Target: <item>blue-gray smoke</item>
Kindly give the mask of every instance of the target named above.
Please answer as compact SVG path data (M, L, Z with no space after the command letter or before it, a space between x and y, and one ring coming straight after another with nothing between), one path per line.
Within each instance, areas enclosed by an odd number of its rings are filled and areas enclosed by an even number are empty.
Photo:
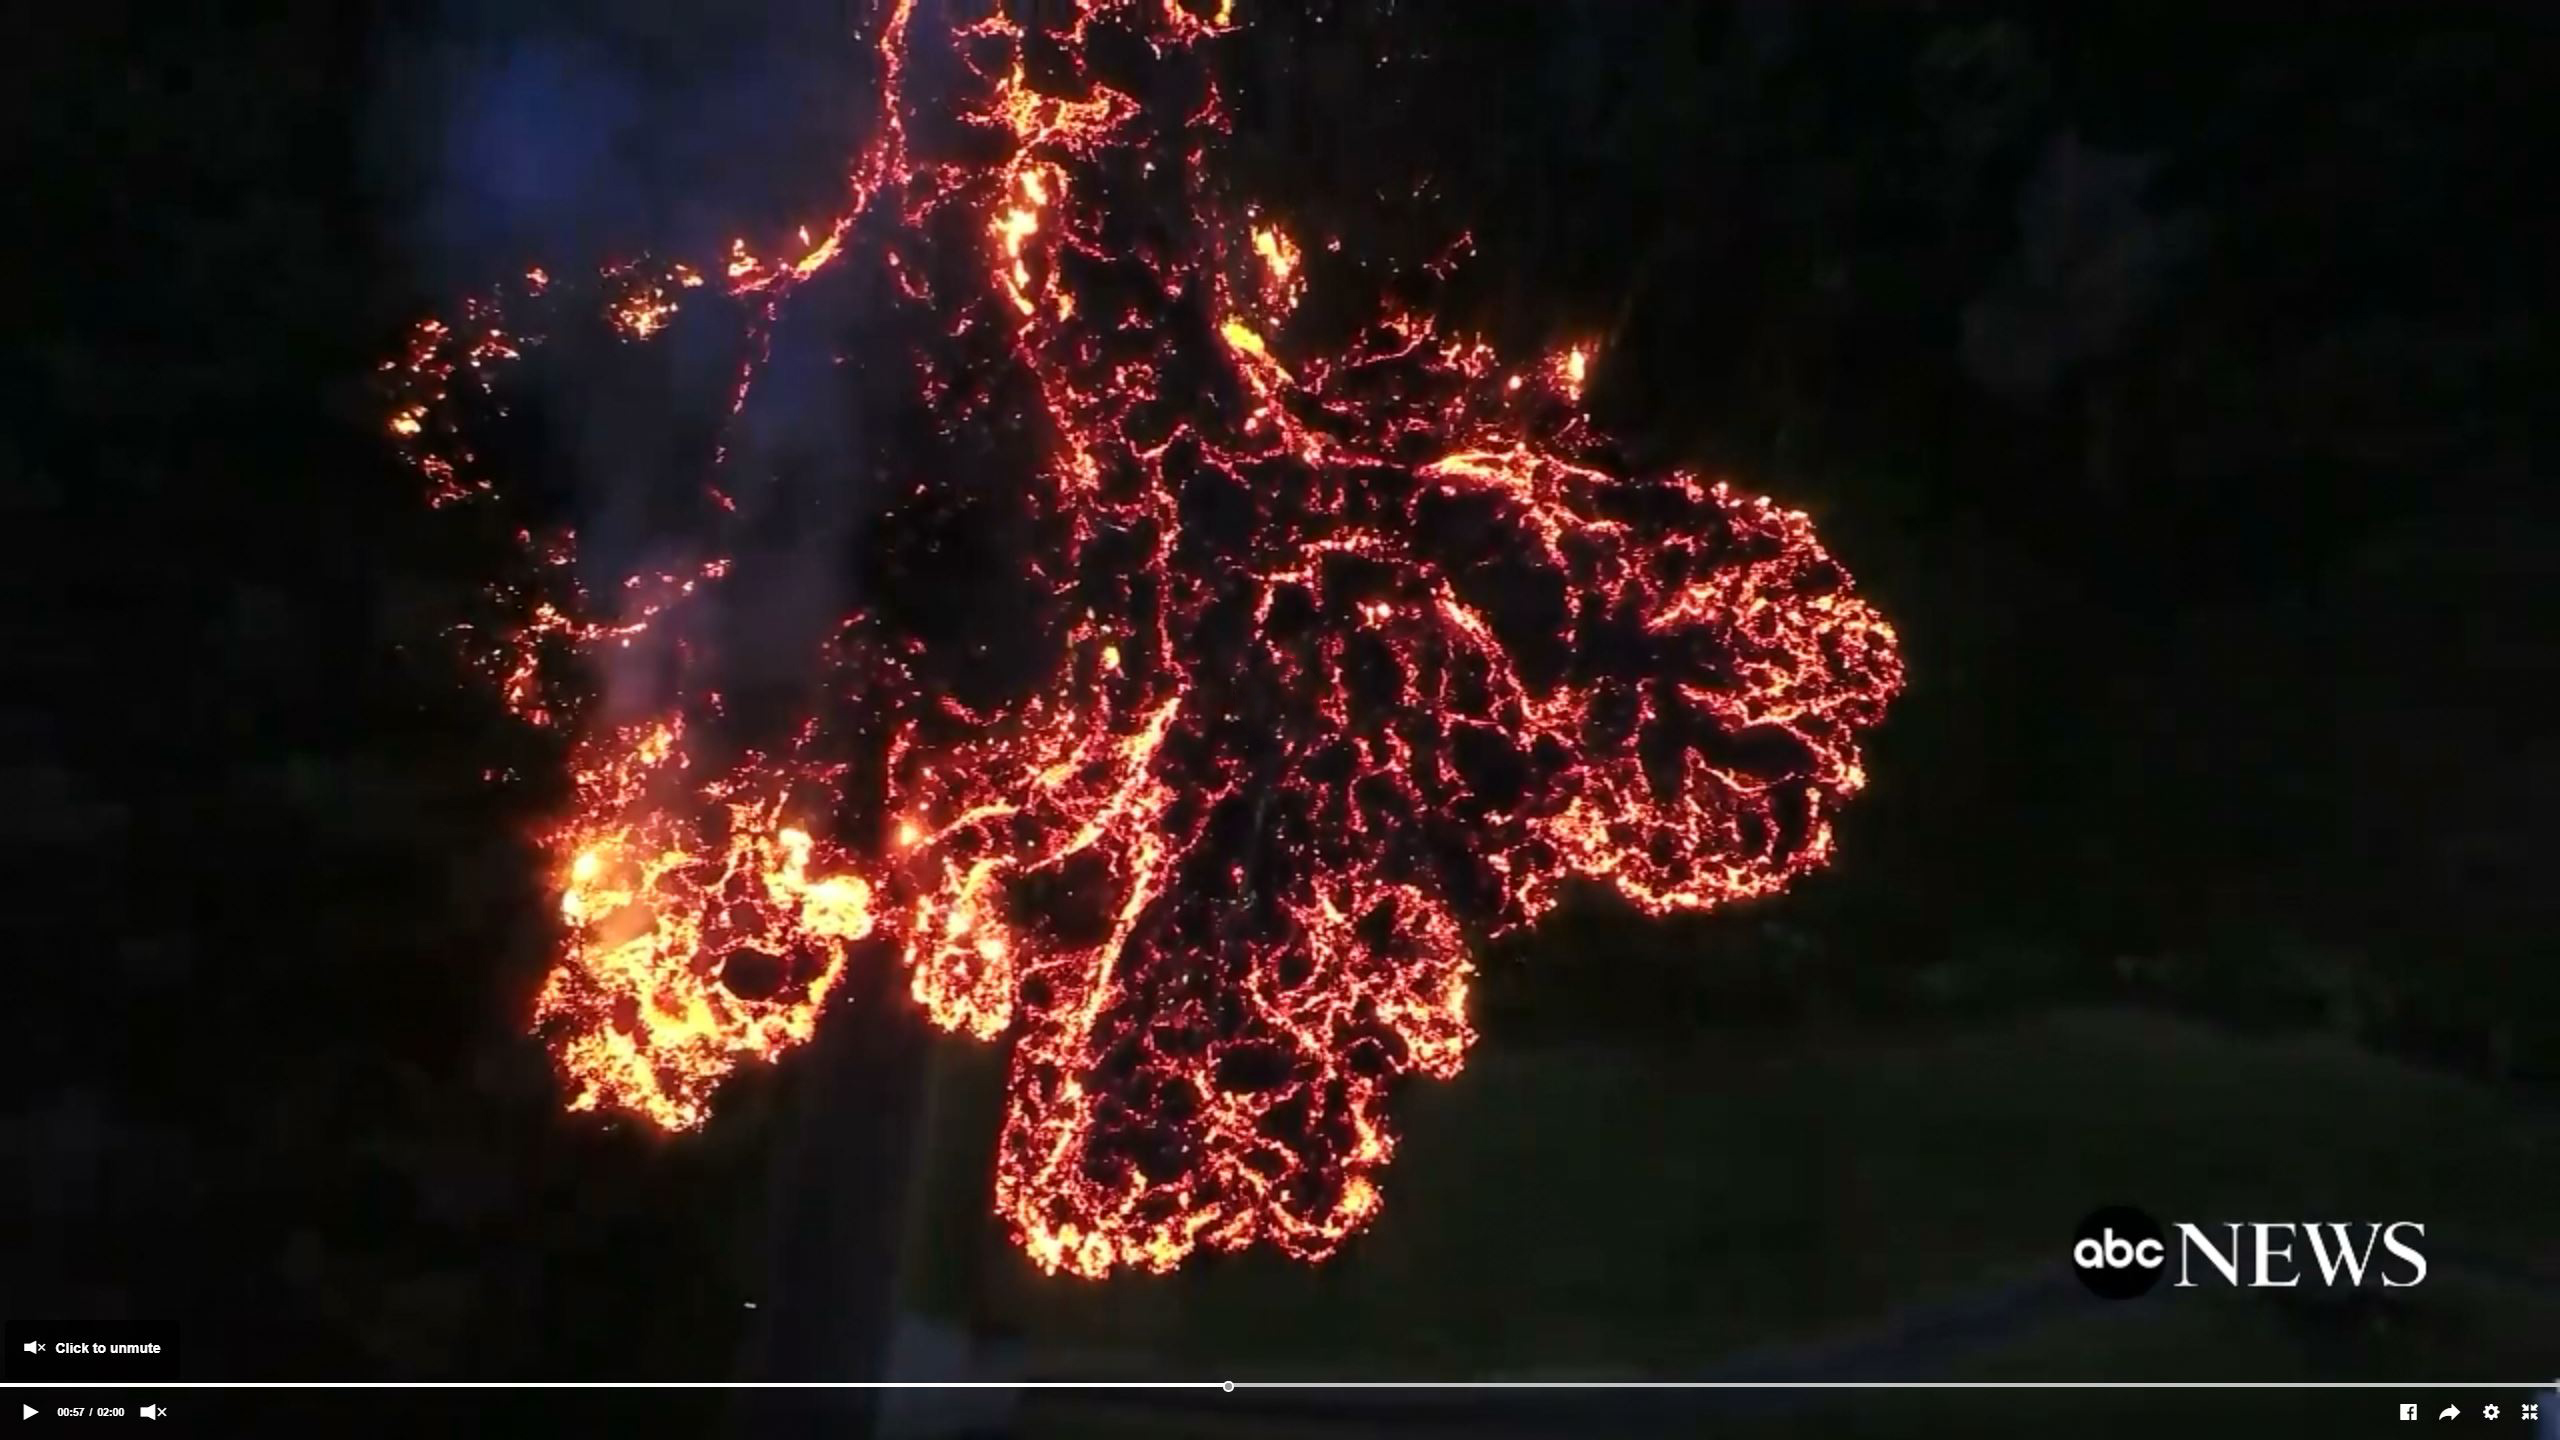
M780 0L748 6L700 0L579 0L534 6L501 0L448 0L417 24L389 28L376 60L373 156L421 279L436 293L485 284L490 275L645 251L716 259L741 226L786 224L824 209L834 198L844 156L865 111L851 30L858 8L841 0Z
M495 0L450 0L417 23L398 30L377 57L372 155L420 294L435 308L538 265L565 281L612 259L684 260L716 278L733 235L769 238L834 213L870 86L846 0L787 0L751 6L693 0L580 0L537 8ZM677 323L644 347L562 334L521 370L524 414L535 417L543 488L563 495L580 533L579 578L600 596L630 574L683 569L725 552L735 567L686 631L696 659L723 690L804 684L820 641L847 601L846 551L865 465L845 354L856 342L858 285L818 283L797 298L741 417L726 419L746 318L709 289L685 293ZM626 715L665 704L669 651L655 641L606 656L607 711ZM717 478L739 507L710 534L695 498L723 441L730 455Z

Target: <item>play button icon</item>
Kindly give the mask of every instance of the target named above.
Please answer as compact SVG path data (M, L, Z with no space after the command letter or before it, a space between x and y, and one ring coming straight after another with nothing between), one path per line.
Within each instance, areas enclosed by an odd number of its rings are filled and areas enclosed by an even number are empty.
M22 1419L28 1418L32 1418L38 1413L36 1407L28 1406L22 1404Z

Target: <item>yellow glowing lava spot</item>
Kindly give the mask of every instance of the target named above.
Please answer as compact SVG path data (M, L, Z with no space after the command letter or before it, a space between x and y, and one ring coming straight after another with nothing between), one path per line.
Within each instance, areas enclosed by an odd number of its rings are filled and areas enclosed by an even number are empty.
M1296 307L1304 293L1305 279L1302 268L1302 254L1293 239L1275 224L1254 224L1249 231L1251 246L1260 266L1257 289L1258 297L1266 318L1274 321L1284 318Z
M1553 372L1557 386L1568 400L1579 401L1584 393L1592 353L1588 346L1576 345L1565 350L1553 361Z
M1228 320L1221 325L1221 334L1228 344L1239 352L1256 359L1268 359L1268 348L1260 335L1242 321Z

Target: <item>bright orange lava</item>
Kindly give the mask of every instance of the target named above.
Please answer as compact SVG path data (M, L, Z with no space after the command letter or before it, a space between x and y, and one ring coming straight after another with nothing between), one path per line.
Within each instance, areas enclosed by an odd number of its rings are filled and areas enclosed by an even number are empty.
M1154 0L1093 5L1042 36L1035 82L1025 33L1001 16L943 29L890 0L872 37L882 103L839 214L772 259L739 240L717 272L751 312L756 355L798 287L854 256L881 265L954 351L918 359L919 396L953 430L989 423L990 371L1016 376L1046 459L1022 480L1043 541L1029 562L1048 604L1046 678L992 709L920 698L912 645L874 614L845 621L841 687L902 718L867 784L888 806L877 837L824 838L847 767L813 758L814 722L792 749L695 772L687 721L720 714L719 697L695 693L653 724L587 731L575 744L576 806L550 839L566 939L537 1015L580 1108L608 1106L688 1129L733 1065L802 1043L859 945L901 956L915 1001L943 1028L1013 1044L994 1204L1027 1254L1051 1271L1169 1270L1201 1244L1323 1258L1379 1211L1395 1083L1455 1074L1467 1053L1471 945L1536 922L1575 876L1608 884L1651 913L1771 894L1830 855L1833 815L1865 782L1857 745L1902 684L1896 639L1796 513L1687 474L1626 475L1576 409L1595 355L1582 344L1521 367L1401 310L1329 354L1289 340L1311 259L1276 221L1207 203L1223 103L1197 52L1233 30L1227 12ZM392 372L392 433L439 505L502 499L465 436L524 308L576 304L632 343L680 322L700 271L618 265L583 287L541 272L420 332ZM628 643L728 568L634 578L608 615L561 588L570 536L530 534L508 626L477 629L475 659L529 722L561 721L551 678L565 661ZM968 163L917 158L904 76L919 46L958 67L956 122L978 141ZM1190 89L1177 114L1117 87L1088 57L1104 35L1133 42Z
M646 1114L671 1129L700 1124L711 1091L743 1055L767 1060L810 1037L820 1008L841 975L849 946L874 930L871 882L840 870L840 858L791 820L794 786L815 790L830 779L822 772L783 776L754 762L719 780L688 786L680 728L671 722L616 737L602 749L613 758L578 776L579 818L559 833L554 849L569 858L559 883L561 917L576 938L569 962L554 970L537 1006L539 1023L562 1021L561 1064L579 1086L572 1109L612 1105ZM785 996L752 997L763 985L729 973L762 962Z

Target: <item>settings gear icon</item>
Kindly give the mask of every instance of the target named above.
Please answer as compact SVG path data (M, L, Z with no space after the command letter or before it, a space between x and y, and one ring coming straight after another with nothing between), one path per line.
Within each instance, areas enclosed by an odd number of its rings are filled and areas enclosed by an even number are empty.
M2493 1421L2499 1418L2500 1408L2496 1404L2492 1403L2482 1406L2482 1415L2484 1419Z

